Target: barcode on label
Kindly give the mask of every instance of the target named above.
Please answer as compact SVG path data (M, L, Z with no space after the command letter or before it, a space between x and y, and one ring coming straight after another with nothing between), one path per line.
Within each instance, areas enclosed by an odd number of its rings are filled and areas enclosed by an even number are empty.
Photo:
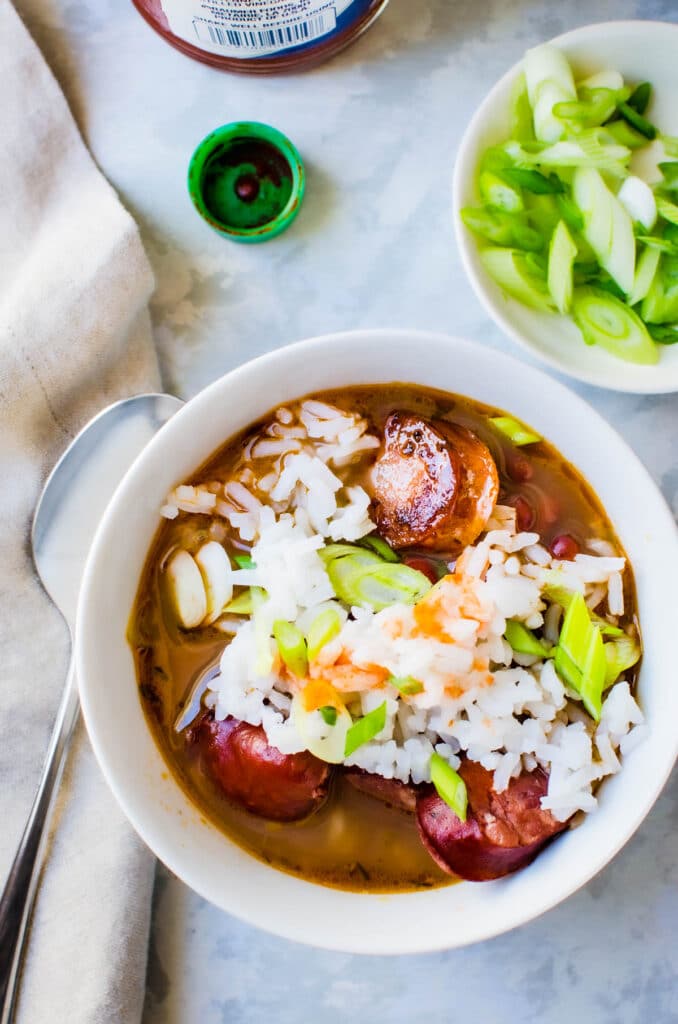
M305 21L286 26L260 30L234 29L227 28L208 22L195 20L194 25L197 37L202 42L210 42L216 45L254 51L269 50L304 44L330 32L336 27L336 16L333 9L321 13Z

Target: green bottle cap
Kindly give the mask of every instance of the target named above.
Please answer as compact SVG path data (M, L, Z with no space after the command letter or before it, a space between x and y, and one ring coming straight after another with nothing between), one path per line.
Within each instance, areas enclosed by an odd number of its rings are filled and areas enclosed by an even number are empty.
M305 192L305 172L298 150L285 136L273 127L257 122L235 122L217 128L201 141L191 158L188 174L188 189L194 205L205 221L222 236L238 242L251 243L265 241L278 235L290 225L298 213Z

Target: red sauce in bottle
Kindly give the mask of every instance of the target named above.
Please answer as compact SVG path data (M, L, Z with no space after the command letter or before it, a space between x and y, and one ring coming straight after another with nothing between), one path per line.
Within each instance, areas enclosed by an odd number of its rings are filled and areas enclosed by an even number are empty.
M189 56L223 70L263 74L304 69L329 58L351 43L371 25L385 8L388 0L259 0L166 0L131 0L146 21L169 43Z

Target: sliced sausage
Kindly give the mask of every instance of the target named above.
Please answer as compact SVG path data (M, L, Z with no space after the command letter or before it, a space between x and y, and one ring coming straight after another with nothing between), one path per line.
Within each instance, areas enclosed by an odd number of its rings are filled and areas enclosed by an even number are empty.
M506 790L501 793L494 791L491 773L475 762L466 759L458 770L467 785L468 799L467 820L463 823L431 787L417 799L417 822L422 842L438 865L445 871L471 881L481 881L499 878L529 864L549 839L567 827L567 823L558 822L549 811L541 810L540 801L547 791L549 777L539 769L511 780Z
M395 779L387 779L377 774L366 772L359 768L346 768L343 775L354 788L384 802L389 805L414 814L416 807L417 795L419 788L411 784L407 784Z
M484 528L495 504L498 492L498 476L496 466L489 450L472 432L461 426L440 420L427 421L411 413L395 412L387 420L384 432L384 447L375 465L373 476L376 515L379 531L394 548L417 546L433 550L456 551L473 542Z
M206 715L192 731L192 739L198 745L204 769L226 796L252 813L265 818L280 821L293 821L305 818L320 807L327 796L330 778L330 767L307 752L285 755L269 744L263 728L230 718L217 722L212 715Z

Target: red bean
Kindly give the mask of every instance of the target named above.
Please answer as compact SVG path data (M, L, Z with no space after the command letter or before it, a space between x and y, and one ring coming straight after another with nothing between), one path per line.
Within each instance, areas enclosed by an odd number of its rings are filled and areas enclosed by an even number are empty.
M573 560L580 550L577 540L569 534L560 534L553 539L550 546L550 551L553 557L562 560Z
M513 495L507 499L507 504L515 508L516 512L516 521L517 527L520 532L528 531L534 526L536 518L536 513L529 501L523 496L519 494Z
M518 483L523 483L529 481L533 475L533 468L530 462L522 456L518 454L507 456L507 471L512 480Z

